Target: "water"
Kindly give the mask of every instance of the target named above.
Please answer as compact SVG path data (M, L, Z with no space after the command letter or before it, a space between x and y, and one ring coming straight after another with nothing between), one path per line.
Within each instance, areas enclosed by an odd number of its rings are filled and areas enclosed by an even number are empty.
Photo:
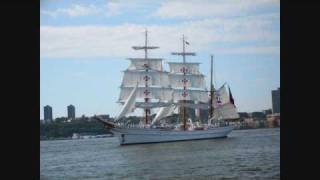
M119 146L117 138L105 138L91 139L73 140L41 141L40 156L40 167L41 179L46 180L77 179L187 179L280 179L280 129L275 129L236 130L231 133L228 138L220 139L192 141L152 144Z

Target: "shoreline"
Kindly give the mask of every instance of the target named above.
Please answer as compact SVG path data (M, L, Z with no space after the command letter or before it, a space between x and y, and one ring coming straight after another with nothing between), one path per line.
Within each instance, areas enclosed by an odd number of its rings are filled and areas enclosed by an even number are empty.
M105 138L111 138L116 136L107 136L105 137L100 137L86 138L72 139L72 137L68 137L54 138L44 139L40 139L40 141L49 141L64 140L74 140L89 139ZM251 128L248 127L244 128L237 128L232 131L247 130L262 129L272 129L279 128L280 130L280 127L267 127L255 128Z

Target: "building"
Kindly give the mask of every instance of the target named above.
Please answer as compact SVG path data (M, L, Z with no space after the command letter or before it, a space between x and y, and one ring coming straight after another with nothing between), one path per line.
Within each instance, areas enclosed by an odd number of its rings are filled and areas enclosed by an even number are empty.
M44 120L46 123L51 122L52 122L53 118L52 113L52 107L48 105L47 104L44 108Z
M280 113L280 88L276 89L278 90L273 90L272 93L272 110L274 114L276 113Z
M71 105L70 105L68 106L67 107L68 115L68 119L73 119L74 121L75 117L75 106Z
M251 118L253 118L255 120L265 120L266 119L266 115L262 112L252 112L251 114Z
M274 114L271 114L267 116L267 119L268 127L280 127L280 114L278 113Z
M261 111L266 115L272 114L272 109L267 109L265 110Z

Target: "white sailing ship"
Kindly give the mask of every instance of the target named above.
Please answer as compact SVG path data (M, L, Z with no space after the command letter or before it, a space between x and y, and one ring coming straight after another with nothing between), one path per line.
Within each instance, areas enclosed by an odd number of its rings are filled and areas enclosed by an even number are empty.
M152 143L176 141L193 140L216 138L226 137L234 128L225 120L237 119L239 118L230 89L226 90L226 84L217 89L214 88L212 81L212 66L213 58L211 55L211 73L210 90L206 89L205 77L199 70L199 62L186 62L186 56L195 56L195 53L185 51L186 44L189 44L183 36L182 41L183 47L182 52L176 52L171 54L182 56L183 62L169 62L169 72L163 69L163 59L159 58L152 58L148 57L148 50L156 49L160 47L148 46L148 33L146 29L145 36L145 42L144 46L133 46L133 50L144 50L145 55L144 58L128 58L130 65L124 72L119 101L123 106L119 114L113 122L105 120L98 116L94 117L101 122L112 132L118 137L121 145L130 144ZM124 121L125 117L138 109L142 109L145 112L139 124L133 125ZM169 118L175 111L179 111L181 123L175 124L167 122ZM208 111L209 116L207 117L205 123L199 121L199 111ZM188 111L194 110L197 117L188 117ZM151 110L158 113L153 117L151 115Z

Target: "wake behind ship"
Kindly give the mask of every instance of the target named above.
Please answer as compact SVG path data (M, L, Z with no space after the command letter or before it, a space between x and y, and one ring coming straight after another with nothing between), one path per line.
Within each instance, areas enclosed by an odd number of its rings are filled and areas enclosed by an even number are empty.
M145 42L144 46L133 46L133 50L144 50L145 55L144 58L128 58L130 61L130 66L124 72L118 103L122 104L122 109L113 123L95 115L95 118L104 124L106 128L115 134L119 139L120 145L178 141L208 139L226 137L232 131L234 127L228 124L228 120L239 119L230 88L226 89L226 83L219 88L215 89L212 82L212 66L213 58L211 55L211 69L210 90L206 89L205 77L199 70L200 63L186 61L186 56L196 56L195 52L185 52L186 46L190 44L182 37L182 52L174 52L172 55L182 56L182 62L169 62L169 71L163 70L163 59L159 58L148 58L148 50L156 49L160 47L148 46L148 33L146 29L145 36ZM132 124L124 118L138 109L143 109L143 115L139 124ZM199 110L207 110L209 114L205 123L199 121ZM180 123L172 123L170 120L176 110L180 115ZM187 109L194 109L196 113L196 117L192 120L187 113ZM152 111L157 113L154 117L150 116Z

